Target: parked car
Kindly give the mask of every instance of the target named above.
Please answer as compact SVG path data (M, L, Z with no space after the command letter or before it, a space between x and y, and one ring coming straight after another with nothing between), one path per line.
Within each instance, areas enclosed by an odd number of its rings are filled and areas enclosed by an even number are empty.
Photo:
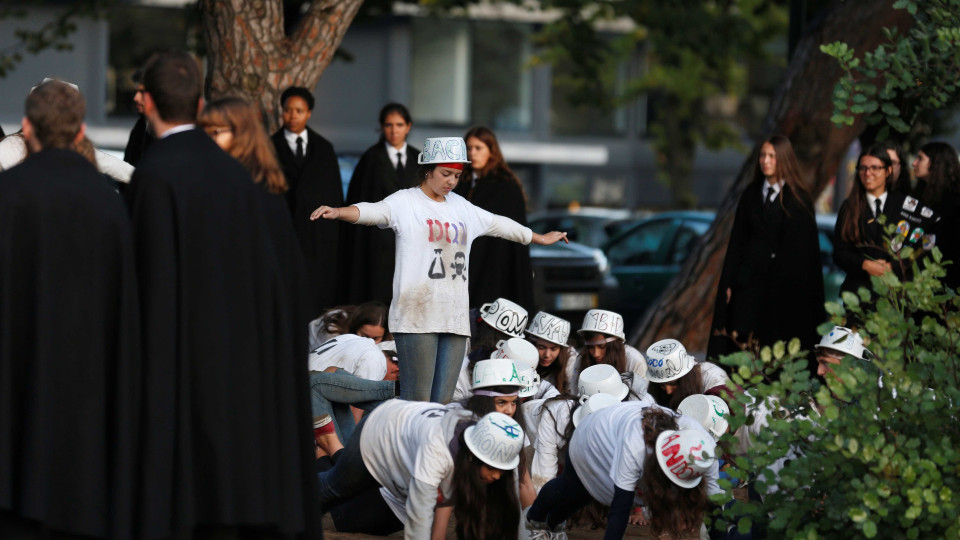
M624 209L616 209L587 207L574 210L551 210L535 213L528 216L528 226L535 232L542 234L554 230L568 232L568 239L595 248L600 248L606 241L624 231L635 223L638 216L634 213Z
M628 327L638 322L647 310L657 299L680 269L696 240L708 230L715 217L715 212L678 211L663 213L634 224L630 229L611 239L602 248L607 257L613 275L619 283L619 290L615 302L605 306L622 314ZM833 262L833 239L835 215L817 216L822 267L824 274L825 297L829 300L837 298L844 274Z
M534 273L534 299L537 309L553 313L570 321L575 329L579 327L585 312L590 309L610 305L616 300L618 284L611 274L607 258L601 250L573 242L566 244L562 242L548 246L530 245L531 261Z

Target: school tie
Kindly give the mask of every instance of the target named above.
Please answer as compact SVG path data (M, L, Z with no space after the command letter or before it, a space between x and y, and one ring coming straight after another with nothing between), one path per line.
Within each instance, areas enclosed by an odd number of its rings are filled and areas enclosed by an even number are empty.
M397 152L397 157L396 174L398 179L403 179L404 168L402 158L402 152Z
M296 139L296 149L295 156L298 163L302 163L304 156L303 141L302 137L298 136Z
M875 201L874 217L877 218L879 217L882 211L882 205L881 201L878 197Z

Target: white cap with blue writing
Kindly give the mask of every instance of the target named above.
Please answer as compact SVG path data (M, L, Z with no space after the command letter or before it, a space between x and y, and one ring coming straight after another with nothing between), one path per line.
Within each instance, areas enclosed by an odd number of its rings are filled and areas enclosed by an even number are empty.
M434 138L427 138L424 143L423 150L418 157L418 164L425 165L441 165L445 163L470 163L465 143L462 137L438 137Z
M481 418L476 425L468 427L464 432L464 439L468 448L476 457L489 466L502 470L512 470L519 465L519 454L523 445L524 436L523 431L519 424L510 417L502 413L492 412Z

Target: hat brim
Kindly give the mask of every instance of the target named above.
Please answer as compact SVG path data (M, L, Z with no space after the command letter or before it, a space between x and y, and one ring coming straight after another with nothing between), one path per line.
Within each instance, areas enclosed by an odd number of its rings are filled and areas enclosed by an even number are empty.
M516 468L519 464L520 460L519 453L514 459L507 463L498 463L488 459L481 454L471 441L470 434L476 429L476 425L471 425L464 430L464 440L468 448L475 457L487 465L500 470L511 470Z
M563 343L556 341L550 339L544 336L540 335L528 330L527 329L524 333L527 338L531 337L535 337L542 340L562 347L567 345L567 343Z
M612 333L598 330L586 329L580 329L576 331L578 335L582 336L586 333L592 333L601 334L617 338L623 340L625 343L625 335L617 334Z

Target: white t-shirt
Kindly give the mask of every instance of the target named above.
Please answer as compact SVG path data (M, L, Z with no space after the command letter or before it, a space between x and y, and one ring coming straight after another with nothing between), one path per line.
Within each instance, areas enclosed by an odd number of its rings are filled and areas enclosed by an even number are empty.
M626 367L628 371L635 373L634 381L632 389L636 391L641 396L646 393L648 384L646 377L646 362L642 354L635 348L628 344L625 344ZM567 392L572 395L579 395L579 384L578 386L579 372L578 366L579 360L579 356L575 349L571 347L570 354L566 368L567 372L567 383L568 387Z
M616 487L634 492L642 475L646 453L642 425L642 412L644 408L656 406L644 401L636 401L609 406L586 417L577 428L570 443L570 458L583 485L594 499L607 505L612 503ZM708 495L723 492L717 483L719 468L719 460L714 460L710 469L704 475ZM712 436L694 419L681 415L677 420L679 428L695 430L701 433L705 440L712 440Z
M561 454L561 449L565 443L563 436L571 420L572 410L578 401L572 400L555 400L546 402L540 402L528 413L526 407L524 411L527 426L537 423L536 434L533 446L534 452L531 468L531 478L534 486L538 493L546 483L557 476ZM528 432L534 429L528 427Z
M323 371L330 367L341 368L360 378L371 380L382 380L387 371L386 360L385 356L372 339L353 334L344 334L327 340L311 352L308 356L309 371Z
M384 497L394 512L407 526L405 533L407 538L428 537L438 492L447 500L453 496L452 479L455 461L448 448L458 422L473 417L471 412L427 402L412 402L395 399L386 401L371 412L361 433L360 444L361 455L368 471L392 497ZM410 492L415 489L414 483L418 485L419 500Z
M725 371L720 367L710 362L699 363L700 369L702 389L705 392L710 389L719 386L724 386L729 379L729 377Z
M479 236L494 236L525 244L532 240L532 231L510 219L476 207L455 193L448 194L443 202L433 201L418 187L398 191L378 203L356 203L361 215L357 223L393 229L396 235L396 261L393 284L393 296L388 320L391 331L403 333L450 333L470 336L468 282L471 244Z
M451 401L463 401L472 396L471 383L471 379L469 371L469 358L465 356L462 363L458 378L456 387Z

